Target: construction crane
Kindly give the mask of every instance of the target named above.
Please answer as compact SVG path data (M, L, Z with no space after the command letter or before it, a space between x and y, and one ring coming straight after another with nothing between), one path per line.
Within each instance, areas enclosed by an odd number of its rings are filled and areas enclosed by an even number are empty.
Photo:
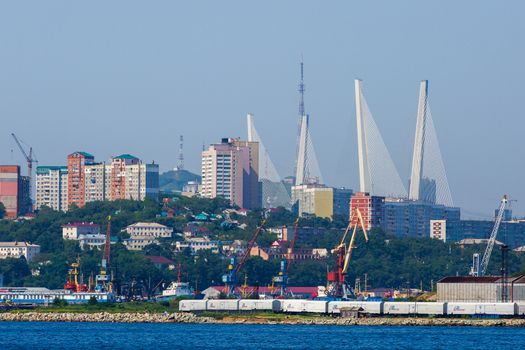
M296 241L297 235L297 231L299 223L299 219L296 219L294 226L293 236L291 242L284 259L280 263L280 269L278 275L272 278L272 294L273 292L273 286L275 285L279 286L279 296L284 297L287 293L288 281L288 277L290 266L294 258L294 249Z
M255 244L257 239L265 224L267 220L263 220L261 224L257 229L252 237L248 243L245 251L242 255L238 263L236 258L232 257L228 266L228 273L222 276L223 282L225 283L227 295L233 295L235 291L235 287L237 286L237 278L247 259L250 254L251 250Z
M479 262L479 254L477 259L473 256L473 265L471 269L471 275L476 276L483 276L486 274L488 266L497 235L501 222L502 222L505 210L509 201L507 195L504 195L501 200L500 204L494 225L483 256L480 265L476 266Z
M112 283L110 279L109 270L110 263L111 237L111 216L108 216L107 221L107 228L105 237L103 257L102 257L100 273L96 277L96 291L103 292L112 292Z
M333 271L329 271L327 275L327 295L330 297L347 299L350 294L351 296L351 290L346 281L346 277L353 249L358 227L361 227L366 242L368 242L368 236L362 215L358 208L355 208L352 212L348 225L344 233L340 243L336 248L332 250L332 253L337 253L337 258L335 268ZM352 234L348 246L346 243L346 238L351 228L352 230Z
M26 160L27 164L27 173L29 180L29 196L31 199L31 190L33 178L33 164L38 162L33 153L33 150L31 146L29 146L29 154L27 154L22 145L22 143L13 132L11 135L15 141L18 147Z

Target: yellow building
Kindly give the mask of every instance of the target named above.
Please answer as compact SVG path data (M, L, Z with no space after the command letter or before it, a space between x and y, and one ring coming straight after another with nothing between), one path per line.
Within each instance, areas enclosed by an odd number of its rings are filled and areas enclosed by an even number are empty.
M332 218L333 214L333 188L318 184L305 184L305 185L292 186L292 203L297 206L297 209L300 216L309 215L313 215L324 218Z

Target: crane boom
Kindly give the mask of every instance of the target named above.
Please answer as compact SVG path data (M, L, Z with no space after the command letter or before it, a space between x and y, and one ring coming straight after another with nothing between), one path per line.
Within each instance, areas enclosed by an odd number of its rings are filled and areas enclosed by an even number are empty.
M484 276L487 270L491 255L496 239L500 224L501 224L506 207L508 202L507 195L504 195L501 201L497 216L485 251L481 263L480 276Z
M253 247L256 241L266 222L266 220L265 219L257 229L255 233L251 239L248 243L246 251L245 251L236 267L235 268L235 274L238 274L244 265L245 262L247 258L250 254L251 250Z
M29 155L27 154L22 145L20 141L14 133L11 133L11 135L15 141L17 145L24 157L27 163L27 172L29 179L29 194L31 198L31 191L33 176L32 174L33 164L39 162L34 158L33 151L33 150L31 146L29 146Z

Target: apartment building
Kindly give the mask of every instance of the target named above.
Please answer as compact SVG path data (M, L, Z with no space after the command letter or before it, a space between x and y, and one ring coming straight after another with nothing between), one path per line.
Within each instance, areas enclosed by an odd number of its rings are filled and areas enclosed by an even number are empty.
M68 193L68 177L67 166L38 166L36 170L36 182L35 201L36 209L39 209L45 206L57 211L67 211L68 205L67 197Z
M33 260L40 252L40 245L31 244L26 242L0 242L0 259L13 258L21 258L23 255L28 262Z

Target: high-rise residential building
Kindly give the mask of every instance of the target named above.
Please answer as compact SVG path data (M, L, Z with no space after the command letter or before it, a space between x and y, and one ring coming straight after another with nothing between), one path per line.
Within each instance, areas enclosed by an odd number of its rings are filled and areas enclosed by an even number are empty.
M27 213L31 211L31 201L29 195L29 178L26 176L21 176L20 170L20 166L16 165L4 165L0 167L0 201L4 206L6 211L5 218L14 219L19 216Z
M444 220L445 224L446 240L456 240L458 233L460 222L460 209L455 207L448 207L443 205L430 203L422 200L417 201L400 199L386 198L384 205L384 218L382 226L385 231L398 236L419 237L429 237L429 233L432 231L431 220Z
M66 211L68 207L67 197L68 189L68 174L66 166L38 166L36 170L36 191L35 196L36 204L36 208L39 209L45 206L58 211Z
M353 191L350 189L342 187L343 188L333 188L333 214L341 216L348 220L350 211L350 201L353 194Z
M318 217L328 218L332 218L333 214L334 194L333 188L318 184L303 184L303 185L292 186L292 208L296 211L299 216L310 215L314 215Z
M79 207L83 207L85 203L85 166L94 163L94 156L85 152L75 152L67 156L68 180L68 208L70 208L73 204Z
M381 227L383 222L384 214L384 210L385 198L380 196L373 196L366 192L357 192L351 199L350 207L351 221L354 226L357 222L358 218L357 215L351 215L354 213L355 209L359 209L360 212L367 230L374 228Z
M108 186L109 182L109 176L110 172L108 173L107 165L104 163L93 163L85 166L84 170L85 182L85 202L102 201L106 200L107 195L106 190Z
M106 173L109 173L109 188L106 189L108 200L126 199L137 200L143 200L146 198L152 198L157 199L159 192L159 168L157 164L144 164L137 158L128 154L124 154L112 158L111 163L106 169Z
M202 190L201 195L206 198L222 197L228 200L232 203L242 208L253 208L260 207L260 189L257 170L258 168L258 143L254 142L248 142L230 138L223 138L220 144L213 144L206 150L202 152Z

